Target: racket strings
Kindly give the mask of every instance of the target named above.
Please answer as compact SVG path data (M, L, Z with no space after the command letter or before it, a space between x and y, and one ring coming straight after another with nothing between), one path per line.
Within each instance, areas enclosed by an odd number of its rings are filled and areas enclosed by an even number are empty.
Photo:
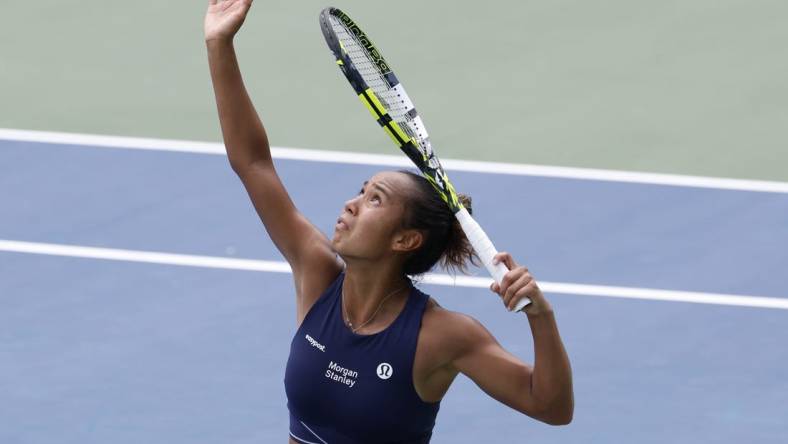
M330 23L343 48L365 82L376 95L388 112L391 119L398 123L407 136L416 141L419 148L428 157L432 157L432 152L429 142L418 135L417 129L412 117L408 113L410 109L385 78L384 74L376 64L364 45L352 31L336 17L330 16Z

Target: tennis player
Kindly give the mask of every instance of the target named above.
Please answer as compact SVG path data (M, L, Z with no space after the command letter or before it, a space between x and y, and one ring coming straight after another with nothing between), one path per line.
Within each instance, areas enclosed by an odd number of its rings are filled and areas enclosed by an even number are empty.
M550 305L526 267L518 265L510 254L502 252L495 258L510 270L500 285L494 284L490 288L510 311L524 297L533 301L525 311L534 342L535 364L530 366L506 351L480 323L469 316L441 308L436 301L413 286L411 278L431 270L437 264L461 270L474 253L452 213L424 177L407 172L380 172L363 183L359 193L344 202L330 240L296 209L274 168L266 132L244 87L232 42L251 6L252 0L210 0L204 24L209 63L224 141L230 164L244 185L271 239L292 267L296 298L296 331L286 369L285 387L290 415L290 443L429 443L441 400L458 374L466 375L491 397L518 411L548 424L569 424L573 414L572 370ZM470 200L463 196L464 203L470 209Z

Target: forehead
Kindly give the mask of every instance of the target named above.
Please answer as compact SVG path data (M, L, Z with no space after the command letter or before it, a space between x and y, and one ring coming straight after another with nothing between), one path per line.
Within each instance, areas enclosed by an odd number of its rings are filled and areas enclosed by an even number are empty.
M368 185L379 185L389 190L396 192L406 192L410 184L410 179L403 173L392 171L383 171L375 174L364 182Z

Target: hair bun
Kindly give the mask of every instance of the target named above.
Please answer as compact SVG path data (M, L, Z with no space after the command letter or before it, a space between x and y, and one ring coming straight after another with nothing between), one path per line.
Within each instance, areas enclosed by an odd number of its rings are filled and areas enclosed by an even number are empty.
M441 258L441 265L448 271L458 271L467 274L467 263L468 261L477 266L479 265L478 258L458 219L455 217L452 223L445 250ZM465 194L458 194L458 200L468 212L469 214L473 214L471 197Z
M448 271L458 270L463 273L467 272L466 261L470 260L474 265L478 265L476 255L459 222L450 209L435 190L430 182L422 176L406 170L399 171L405 174L412 180L416 190L408 196L403 224L404 228L415 228L425 233L426 239L422 247L408 258L403 265L403 270L406 275L415 276L429 271L436 263L440 263L442 267ZM471 200L470 196L463 194L458 194L458 201L472 214Z

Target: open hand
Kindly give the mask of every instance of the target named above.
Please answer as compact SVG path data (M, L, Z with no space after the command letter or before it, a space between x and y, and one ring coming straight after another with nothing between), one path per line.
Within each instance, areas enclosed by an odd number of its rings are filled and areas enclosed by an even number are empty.
M544 297L535 280L526 267L518 266L510 254L505 252L499 252L493 259L494 264L503 262L509 270L505 275L500 284L494 282L489 288L501 297L504 304L509 311L513 310L519 301L526 298L531 300L531 304L523 310L530 315L534 315L553 310L549 303Z
M241 27L252 4L252 0L209 0L208 9L205 16L204 25L205 41L216 40L231 40Z

